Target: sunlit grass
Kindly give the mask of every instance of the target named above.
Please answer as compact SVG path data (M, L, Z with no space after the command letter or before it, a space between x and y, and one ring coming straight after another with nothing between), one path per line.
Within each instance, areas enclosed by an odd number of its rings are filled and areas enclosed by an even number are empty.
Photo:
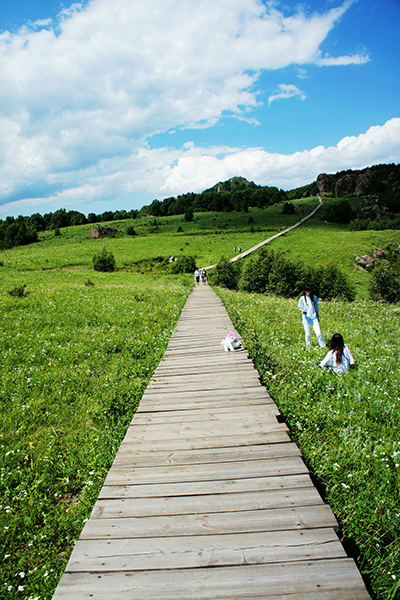
M73 544L88 516L117 450L151 375L161 358L191 286L192 279L169 277L160 279L123 273L90 273L90 286L85 272L47 271L23 274L28 296L24 298L11 297L7 292L11 283L21 275L10 275L3 280L0 290L2 301L0 313L2 327L0 347L0 533L0 598L51 598Z
M314 337L314 346L309 352L305 348L303 330L295 301L269 296L218 290L238 330L243 337L262 379L289 425L293 436L312 471L324 487L327 499L339 520L347 547L357 554L361 570L370 580L377 599L397 599L400 588L400 437L399 433L400 413L400 333L399 308L365 301L352 302L320 302L321 326L326 341L336 332L342 333L356 360L356 369L342 376L321 369L315 365L327 352L319 348Z

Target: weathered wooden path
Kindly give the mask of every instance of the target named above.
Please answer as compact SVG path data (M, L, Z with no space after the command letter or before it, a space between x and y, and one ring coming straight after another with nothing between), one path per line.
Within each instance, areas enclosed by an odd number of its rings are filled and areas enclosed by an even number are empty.
M225 353L219 343L233 327L220 300L208 286L200 286L190 295L163 359L157 369L126 434L91 515L73 551L64 574L54 595L54 600L206 600L262 599L275 600L367 600L369 596L353 560L347 557L335 533L336 519L313 485L298 449L291 441L286 426L277 420L278 409L259 382L258 375L245 351Z

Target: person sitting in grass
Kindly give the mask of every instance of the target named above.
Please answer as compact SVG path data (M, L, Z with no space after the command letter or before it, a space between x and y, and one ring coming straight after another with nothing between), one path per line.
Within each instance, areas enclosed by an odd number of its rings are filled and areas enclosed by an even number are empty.
M342 335L336 332L332 337L330 342L329 351L323 360L318 363L321 368L326 367L332 369L335 373L340 374L347 372L350 366L354 365L355 361L348 346L344 342Z

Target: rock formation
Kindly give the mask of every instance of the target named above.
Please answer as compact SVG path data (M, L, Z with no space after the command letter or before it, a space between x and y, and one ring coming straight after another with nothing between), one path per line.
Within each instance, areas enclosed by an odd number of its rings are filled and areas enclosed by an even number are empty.
M106 237L114 234L119 231L116 228L103 226L101 225L96 225L89 233L88 237L90 238L94 238L94 239Z

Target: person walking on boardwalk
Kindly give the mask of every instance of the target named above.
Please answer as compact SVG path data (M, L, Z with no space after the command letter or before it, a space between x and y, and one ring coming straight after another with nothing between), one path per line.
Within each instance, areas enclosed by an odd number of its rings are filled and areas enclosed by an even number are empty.
M201 272L201 277L203 285L207 285L207 277L205 268L203 268Z
M314 294L310 285L304 285L304 294L300 297L297 308L302 311L302 321L305 333L305 339L307 348L311 346L311 326L312 326L317 337L320 347L325 347L325 343L320 329L318 299Z
M195 282L198 286L199 285L200 279L200 271L197 267L194 273Z
M350 366L354 365L355 361L348 346L344 342L342 335L336 332L332 337L330 342L329 351L323 360L318 363L321 368L326 367L332 369L335 373L340 374L347 372Z

